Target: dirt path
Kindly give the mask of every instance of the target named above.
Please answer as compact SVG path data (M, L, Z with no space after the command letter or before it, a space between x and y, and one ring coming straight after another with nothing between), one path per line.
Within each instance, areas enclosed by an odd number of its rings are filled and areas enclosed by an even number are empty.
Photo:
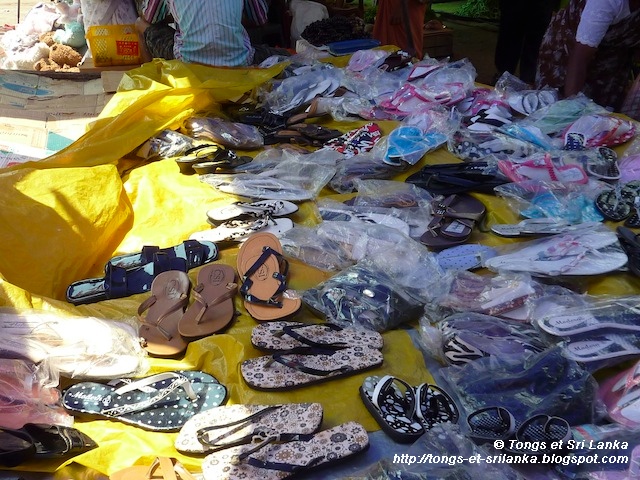
M14 26L25 18L28 12L37 4L42 2L39 0L0 0L0 27L7 26ZM44 0L47 1L51 0Z

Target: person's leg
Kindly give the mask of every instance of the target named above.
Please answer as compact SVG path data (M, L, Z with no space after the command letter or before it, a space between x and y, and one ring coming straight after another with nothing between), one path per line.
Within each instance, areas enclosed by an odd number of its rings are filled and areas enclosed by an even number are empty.
M529 21L523 22L524 32L524 39L522 47L522 52L520 60L520 78L524 81L530 84L534 83L535 79L538 54L542 39L546 31L553 13L556 7L557 0L543 0L536 2L526 13Z
M525 10L525 1L521 0L500 0L500 19L498 35L495 53L495 65L499 75L507 71L515 75L521 53L524 36L524 27L522 20L522 11Z

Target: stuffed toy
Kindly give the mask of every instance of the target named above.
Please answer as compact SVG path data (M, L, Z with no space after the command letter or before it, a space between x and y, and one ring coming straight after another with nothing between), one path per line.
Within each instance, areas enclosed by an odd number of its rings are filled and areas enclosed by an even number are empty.
M55 42L76 48L80 48L86 46L86 40L81 8L79 0L53 0L55 8L59 12L59 16L55 24L57 28L54 35Z
M39 41L37 36L32 35L24 36L17 30L10 30L4 34L0 43L1 48L5 51L5 57L0 61L0 68L11 70L33 70L33 66L41 59L49 57L50 47L45 43Z
M50 49L49 59L61 66L64 67L65 65L69 67L77 67L82 59L82 55L70 46L61 44L54 44Z

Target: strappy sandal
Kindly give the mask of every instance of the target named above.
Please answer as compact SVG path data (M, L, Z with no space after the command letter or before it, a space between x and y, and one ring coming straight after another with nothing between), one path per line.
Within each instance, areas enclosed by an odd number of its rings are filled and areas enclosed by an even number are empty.
M250 235L241 246L237 256L237 269L242 282L240 292L243 297L246 310L255 320L277 320L294 314L301 308L301 299L291 297L286 294L287 290L288 263L282 253L282 247L277 237L271 233L259 232Z
M484 217L487 208L480 201L468 195L451 195L445 198L436 199L432 204L433 218L429 224L426 231L420 238L420 242L432 249L441 249L465 243L469 238L476 223Z

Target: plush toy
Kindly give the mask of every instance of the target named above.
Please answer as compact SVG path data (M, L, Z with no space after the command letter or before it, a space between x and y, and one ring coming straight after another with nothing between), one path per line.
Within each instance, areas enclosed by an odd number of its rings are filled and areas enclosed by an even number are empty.
M51 60L60 66L64 67L66 65L69 67L77 67L82 59L82 57L79 52L78 52L71 47L67 45L59 44L54 44L50 49L49 59Z
M86 43L85 31L82 17L81 8L79 0L53 0L56 10L60 13L55 25L59 28L55 32L54 39L56 42L76 48L84 47Z
M50 47L45 43L39 41L37 36L32 35L26 36L22 36L20 32L16 30L10 30L5 33L0 42L0 47L4 50L5 56L0 62L0 68L4 69L23 70L33 70L33 65L41 59L49 57Z

